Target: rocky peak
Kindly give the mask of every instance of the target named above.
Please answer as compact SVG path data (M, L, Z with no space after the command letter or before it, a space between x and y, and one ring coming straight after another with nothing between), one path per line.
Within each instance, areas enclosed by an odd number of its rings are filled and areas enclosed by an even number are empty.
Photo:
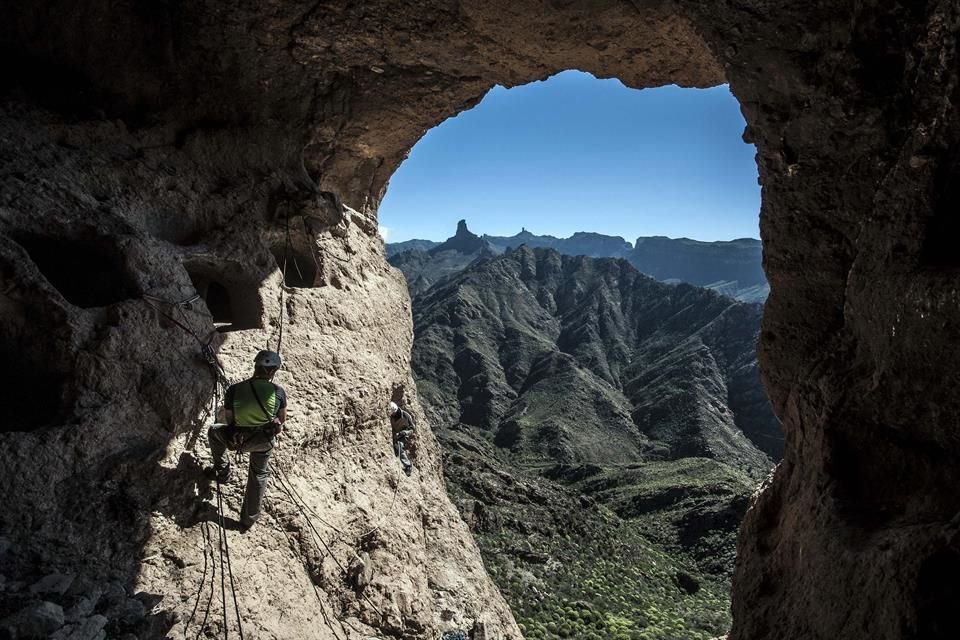
M550 248L571 256L581 255L596 258L625 258L640 271L661 281L684 282L708 288L744 302L763 302L770 291L762 267L762 245L758 239L743 238L727 241L700 241L683 238L674 239L663 236L638 237L636 247L622 237L581 230L566 238L534 234L524 227L519 233L511 236L476 235L468 230L465 220L460 220L455 236L431 250L438 252L458 252L470 257L458 261L464 267L481 251L500 253L523 245L533 248ZM417 240L388 246L388 254L396 267L400 264L392 258L406 249L423 247L430 241ZM407 274L409 267L401 267ZM409 258L400 261L410 263Z
M466 254L471 254L479 252L489 247L489 244L479 236L473 233L468 229L466 221L461 219L458 223L455 235L447 239L445 242L430 250L430 254L434 254L447 251L455 251Z

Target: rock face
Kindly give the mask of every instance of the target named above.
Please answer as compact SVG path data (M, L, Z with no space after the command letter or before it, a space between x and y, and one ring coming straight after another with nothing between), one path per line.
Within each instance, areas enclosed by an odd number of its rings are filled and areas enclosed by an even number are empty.
M512 616L486 575L467 528L445 495L435 441L426 429L418 443L416 473L406 478L393 457L385 406L392 398L419 409L408 365L412 339L409 302L400 273L386 265L372 218L317 197L300 201L277 177L232 175L148 129L133 133L122 123L65 122L49 114L13 107L0 122L5 189L0 197L3 354L23 367L5 369L3 398L12 415L3 425L4 532L13 542L2 571L13 582L29 582L54 570L79 575L90 588L76 595L96 603L104 625L130 615L110 609L94 592L108 583L153 602L154 616L108 628L150 637L194 637L205 627L213 634L240 631L257 638L341 638L359 635L429 638L481 624L498 637L520 638ZM286 364L278 379L290 395L289 428L274 455L275 476L262 521L244 536L235 531L244 483L225 486L223 504L237 605L221 602L219 580L227 568L219 554L216 489L199 472L209 461L204 431L219 390L204 347L209 346L235 382L251 374L251 357L264 346L281 350Z
M713 289L746 302L764 302L770 289L762 269L762 247L759 241L747 238L717 242L701 242L685 238L673 239L662 237L642 237L637 239L634 250L626 257L638 270L663 281L676 280Z
M0 40L6 67L0 128L1 352L19 364L3 373L4 434L2 527L24 553L4 570L40 573L81 568L164 594L167 610L188 613L183 598L201 573L147 562L156 547L187 538L193 564L203 561L203 540L193 511L199 486L190 449L194 422L212 395L213 381L194 340L171 320L194 327L205 340L216 325L231 328L211 342L233 377L242 375L252 351L279 338L281 308L289 368L282 378L300 404L286 453L293 482L347 534L337 553L389 512L383 545L368 552L384 581L366 588L377 609L345 583L286 501L271 501L284 536L264 526L234 549L239 558L270 558L241 565L241 584L256 602L318 602L317 608L279 606L260 616L260 637L348 637L346 620L372 635L414 636L488 615L508 636L517 634L443 493L432 439L426 438L418 478L404 483L394 504L381 403L403 385L418 412L407 368L411 321L402 282L384 263L374 213L392 171L427 128L473 104L495 83L511 86L574 67L636 87L729 83L742 106L763 183L761 230L769 292L760 343L760 363L767 390L786 431L785 459L746 517L734 586L732 638L953 638L958 555L952 518L960 511L958 421L957 193L960 134L956 1L883 3L709 2L372 2L211 4L40 0L6 7ZM276 252L301 267L281 277ZM290 584L261 582L268 565ZM278 296L280 277L304 290ZM330 610L345 626L317 622ZM199 292L206 301L179 304Z

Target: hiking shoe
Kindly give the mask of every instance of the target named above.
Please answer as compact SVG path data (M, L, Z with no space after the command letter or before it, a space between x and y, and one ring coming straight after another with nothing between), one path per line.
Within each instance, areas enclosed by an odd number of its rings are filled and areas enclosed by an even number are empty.
M229 466L221 469L217 469L214 467L209 467L204 470L206 476L211 479L216 481L221 484L228 484L232 479L232 470Z
M411 464L407 465L404 465L404 473L408 476L412 475L413 465Z

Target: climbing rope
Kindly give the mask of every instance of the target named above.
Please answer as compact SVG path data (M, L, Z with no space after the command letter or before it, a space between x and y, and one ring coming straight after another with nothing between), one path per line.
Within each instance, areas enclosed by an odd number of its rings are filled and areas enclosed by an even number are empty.
M278 331L277 345L275 350L279 355L281 352L284 323L284 296L287 279L287 270L289 259L291 245L289 216L287 216L285 223L285 231L284 254L282 269L282 276L278 288L279 292ZM294 265L301 279L304 279L294 258ZM266 346L269 350L269 338Z
M144 293L142 297L153 301L171 306L189 306L194 302L198 301L201 297L199 293L196 293L189 297L179 301L173 301L154 295Z
M318 273L321 269L320 261L319 263L315 249L317 242L317 238L316 234L308 223L306 216L301 218L303 224L304 232L309 238L311 241L311 248L310 256L313 260L314 267Z
M298 493L291 485L287 476L278 465L277 467L280 472L277 476L281 486L299 512L306 522L317 541L327 552L338 566L346 573L349 570L337 559L329 545L323 539L312 520L306 512L309 508Z
M215 381L213 412L215 416L221 394L229 387L230 382L211 345L212 336L206 341L202 340L191 324L183 308L193 309L192 303L200 299L200 295L196 294L179 301L171 301L149 294L142 294L147 303L163 317L187 333L200 347L201 355L211 368ZM177 309L180 315L181 321L174 317L157 305L165 304Z
M226 594L226 582L223 567L226 566L230 581L230 586L237 622L238 632L241 640L244 638L240 613L237 599L235 582L229 552L228 538L223 516L223 501L220 481L217 479L218 518L220 547L221 573L221 593L224 617L224 634L225 640L228 638L228 631L229 627L228 620ZM224 557L227 561L224 566Z
M224 636L225 640L228 638L228 624L226 603L224 561L224 549L223 540L224 532L222 514L222 502L219 481L217 483L218 505L218 546L221 570L221 600L224 623Z
M208 548L208 531L207 524L204 520L201 530L202 537L204 541L203 558L204 562L202 575L195 599L194 605L190 615L184 627L184 635L186 638L191 623L195 618L206 582L206 578L208 571L208 558L207 554ZM204 625L209 611L209 599L208 602L207 612L204 616ZM199 637L200 631L197 632Z
M400 486L399 471L399 467L395 468L394 481L395 488L391 504L387 511L381 515L376 526L361 535L359 539L363 539L371 535L380 529L385 518L393 513Z
M300 502L289 494L293 493L299 499L299 494L292 488L292 484L282 468L278 464L277 468L279 472L284 474L283 477L278 476L278 480L287 495L287 501L299 508L301 503L303 503L303 508L314 518L322 524L340 535L340 538L335 539L334 542L341 540L346 534L341 530L324 519L312 509L300 498Z
M210 535L208 522L204 522L205 536L205 555L209 552L210 559L212 567L211 572L209 595L207 601L203 620L197 632L195 640L198 640L206 627L210 612L212 607L212 603L215 591L216 577L216 566L214 560L214 554L212 546L212 536Z

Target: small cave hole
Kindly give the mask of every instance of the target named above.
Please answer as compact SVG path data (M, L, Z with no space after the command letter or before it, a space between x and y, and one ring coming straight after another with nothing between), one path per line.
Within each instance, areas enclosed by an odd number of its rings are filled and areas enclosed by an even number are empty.
M960 550L948 547L939 550L926 559L919 569L916 591L917 619L917 637L927 640L945 640L956 637L957 626L955 609L960 597L960 586L957 582L957 576L960 571Z
M225 286L216 281L212 281L208 284L205 298L208 308L212 314L214 323L223 325L228 324L233 324L233 313L231 305L230 294Z
M191 265L186 267L189 276L198 294L203 298L212 317L212 321L217 331L224 332L260 328L263 309L257 284L230 278L207 265Z
M927 224L922 256L923 264L930 267L947 268L960 267L960 253L956 249L957 240L960 236L960 216L957 211L960 206L960 153L945 161L935 177L934 184L935 193L931 216Z
M119 249L111 242L104 240L89 241L35 234L17 234L13 239L24 248L43 276L70 303L81 308L101 307L138 297L140 290Z
M271 249L271 253L274 257L279 270L284 276L284 282L287 287L310 288L316 286L317 270L316 262L312 255L305 252L292 250L282 245Z
M37 322L27 320L22 312L10 300L0 297L0 361L6 363L0 370L0 405L6 408L4 419L0 423L0 433L29 432L56 425L71 404L67 375L56 366L56 359L62 355L55 342Z

